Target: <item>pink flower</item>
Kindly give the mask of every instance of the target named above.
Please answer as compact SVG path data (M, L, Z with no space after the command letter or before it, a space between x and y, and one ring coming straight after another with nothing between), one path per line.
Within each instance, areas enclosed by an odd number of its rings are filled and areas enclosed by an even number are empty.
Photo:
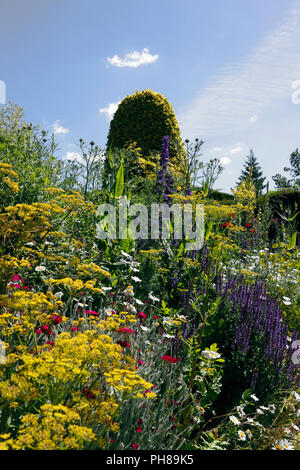
M133 445L132 443L132 448L136 450L139 448L139 444L138 443L134 443Z
M138 428L137 426L136 432L142 432L142 428L139 426Z

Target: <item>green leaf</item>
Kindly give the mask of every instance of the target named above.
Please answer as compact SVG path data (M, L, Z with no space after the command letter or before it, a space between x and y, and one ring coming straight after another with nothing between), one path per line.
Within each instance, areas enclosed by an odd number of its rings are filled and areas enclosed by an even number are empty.
M124 171L123 160L122 158L121 163L119 169L116 176L115 187L114 195L115 199L119 199L123 194L124 190Z
M296 245L297 241L297 234L298 236L297 232L294 232L289 238L289 249L293 249Z

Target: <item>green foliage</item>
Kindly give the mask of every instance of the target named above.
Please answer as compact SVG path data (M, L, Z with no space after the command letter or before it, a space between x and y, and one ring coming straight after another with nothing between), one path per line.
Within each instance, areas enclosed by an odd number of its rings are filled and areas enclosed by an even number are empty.
M160 152L164 135L168 135L170 139L170 145L169 149L170 157L170 162L176 165L181 164L184 150L180 135L180 131L174 111L171 105L165 97L159 93L156 93L150 90L144 90L125 97L119 105L111 122L107 142L107 148L112 150L124 148L131 144L136 143L141 149L143 157Z
M222 201L222 205L223 204L227 202L230 203L230 201L234 202L234 198L233 194L230 194L216 190L212 190L210 193L210 198L217 201Z
M289 238L295 232L300 232L300 215L299 211L300 205L300 191L286 188L278 191L272 191L262 196L257 199L257 209L262 209L267 205L269 206L271 213L271 218L268 231L268 235L271 241L278 240L283 242L283 233L286 233Z
M52 137L47 136L47 133L36 126L26 123L24 118L23 109L11 103L0 110L0 161L8 164L12 164L18 176L19 190L14 199L14 203L30 203L38 201L42 194L45 187L56 185L62 174L63 164L54 157L54 153L57 147Z

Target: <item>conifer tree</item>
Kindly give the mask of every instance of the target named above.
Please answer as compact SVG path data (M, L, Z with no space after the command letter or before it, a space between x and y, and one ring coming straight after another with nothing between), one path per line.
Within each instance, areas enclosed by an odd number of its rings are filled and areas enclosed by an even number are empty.
M255 187L256 195L261 194L266 186L264 183L266 178L264 177L260 166L256 158L252 149L251 149L249 154L246 160L244 165L244 169L242 170L241 175L237 184L239 184L243 181L250 177Z

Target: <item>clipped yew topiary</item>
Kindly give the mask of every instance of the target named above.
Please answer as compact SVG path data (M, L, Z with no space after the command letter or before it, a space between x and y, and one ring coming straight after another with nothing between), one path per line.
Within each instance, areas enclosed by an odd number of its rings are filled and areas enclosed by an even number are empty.
M179 126L173 109L170 103L162 94L154 92L151 90L143 90L127 96L123 100L119 105L110 124L110 126L107 143L107 149L120 149L134 143L140 148L143 157L149 157L151 154L160 153L162 146L162 141L164 136L168 135L170 142L169 149L170 163L176 167L180 166L184 152L183 144L181 139Z

